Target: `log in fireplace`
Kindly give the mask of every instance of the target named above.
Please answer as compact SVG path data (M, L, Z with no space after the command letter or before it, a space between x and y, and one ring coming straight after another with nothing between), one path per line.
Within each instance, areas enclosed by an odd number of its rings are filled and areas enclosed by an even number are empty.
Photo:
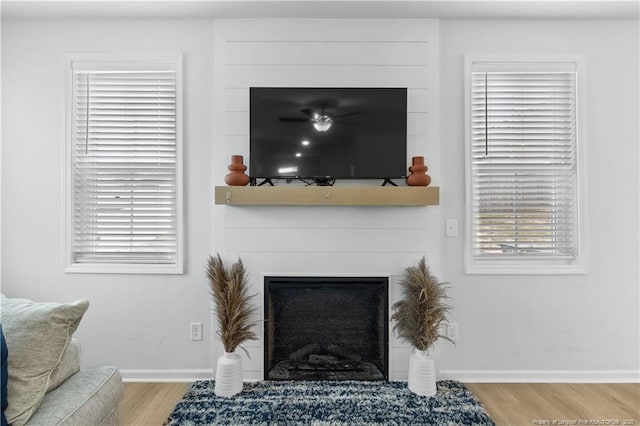
M265 277L264 378L268 380L388 380L388 277Z

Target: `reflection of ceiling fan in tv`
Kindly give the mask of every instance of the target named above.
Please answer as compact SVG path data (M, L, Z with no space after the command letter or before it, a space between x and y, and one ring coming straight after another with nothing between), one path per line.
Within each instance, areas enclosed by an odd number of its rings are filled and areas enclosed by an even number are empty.
M307 116L306 118L290 117L279 117L280 122L311 122L316 130L320 132L325 132L329 130L333 123L344 124L354 126L357 124L336 120L338 119L359 114L362 112L354 112L337 115L330 115L325 112L324 104L321 108L321 112L314 111L310 108L301 109L300 112Z

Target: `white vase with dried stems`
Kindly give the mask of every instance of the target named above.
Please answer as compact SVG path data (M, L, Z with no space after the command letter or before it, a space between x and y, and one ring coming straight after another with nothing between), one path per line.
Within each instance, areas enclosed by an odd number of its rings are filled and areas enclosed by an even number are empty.
M453 342L447 337L439 334L441 324L446 321L446 315L450 308L445 302L447 298L446 291L447 285L441 282L431 274L423 256L417 267L407 267L401 284L403 291L403 298L392 306L394 312L391 318L395 323L393 328L399 337L412 345L413 349L409 359L408 388L414 393L424 396L432 396L436 394L436 383L435 364L428 351L440 337Z
M249 303L252 296L248 296L248 283L246 270L240 258L229 269L225 268L221 258L219 254L214 257L209 257L206 270L215 307L219 333L225 352L217 361L215 384L215 394L224 397L231 397L241 392L243 388L241 357L235 352L238 347L244 350L240 345L247 340L258 340L252 328L255 324L251 318L257 309Z

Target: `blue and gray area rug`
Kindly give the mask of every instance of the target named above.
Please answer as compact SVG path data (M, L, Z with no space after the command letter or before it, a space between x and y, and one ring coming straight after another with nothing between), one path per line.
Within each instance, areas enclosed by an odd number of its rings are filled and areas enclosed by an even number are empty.
M470 391L461 382L445 380L437 382L437 394L433 397L417 396L408 390L406 382L316 381L269 381L246 383L242 392L231 398L217 397L214 393L214 380L196 381L175 408L166 424L170 426L209 425L303 425L323 426L330 425L495 425L485 409Z

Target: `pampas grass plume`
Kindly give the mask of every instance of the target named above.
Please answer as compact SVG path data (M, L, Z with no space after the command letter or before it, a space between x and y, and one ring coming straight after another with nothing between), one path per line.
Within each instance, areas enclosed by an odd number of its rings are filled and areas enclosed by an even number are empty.
M214 301L219 332L225 351L231 353L244 342L248 340L257 340L256 333L250 329L256 324L251 321L251 316L256 312L256 308L251 305L250 300L253 296L248 296L248 288L247 273L241 259L226 269L221 258L218 253L215 257L209 256L206 271L209 280L211 293Z
M395 323L393 328L399 338L406 341L419 350L427 350L441 337L454 343L450 338L439 334L441 323L446 321L446 315L450 308L445 302L447 298L446 291L446 283L440 283L436 277L431 274L423 256L417 267L407 267L401 284L403 291L404 297L392 306L394 312L391 318Z

